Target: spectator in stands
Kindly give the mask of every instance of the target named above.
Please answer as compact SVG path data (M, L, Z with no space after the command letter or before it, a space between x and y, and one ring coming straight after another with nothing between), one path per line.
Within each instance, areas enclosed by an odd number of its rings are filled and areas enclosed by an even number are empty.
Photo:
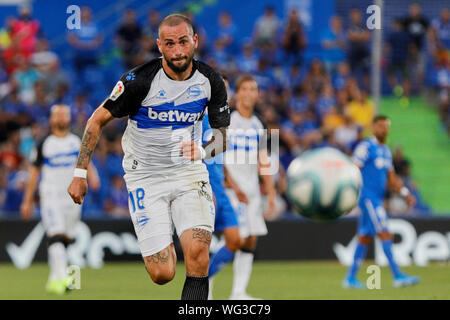
M334 92L332 87L329 82L325 84L323 89L321 93L317 96L317 100L315 104L315 110L317 115L319 119L319 121L322 121L325 116L330 113L332 109L336 107L336 101Z
M349 80L351 76L349 63L345 62L342 62L337 65L337 69L335 73L332 74L332 83L333 87L337 90L342 90L346 88Z
M53 52L49 50L48 42L44 40L39 42L36 52L31 56L31 60L32 64L40 74L40 79L44 84L46 94L50 96L50 100L56 100L57 91L61 88L62 84L69 88L69 79L65 72L61 71L60 62L58 56Z
M25 104L20 99L18 90L17 86L13 86L7 95L2 102L2 107L0 111L0 127L5 128L7 121L13 121L17 122L20 126L27 124L30 118L27 112L27 108Z
M156 46L156 41L146 35L143 35L140 40L140 42L139 49L134 58L134 60L133 64L136 66L142 64L160 56L160 54L155 54L154 50Z
M10 34L12 45L23 58L29 58L34 52L38 43L39 39L43 38L43 33L39 21L32 18L31 13L31 7L27 5L23 5L19 7L19 16L11 21L10 28Z
M91 116L94 110L92 106L88 101L88 97L83 93L81 92L76 95L74 100L69 104L70 106L72 125L71 123L72 132L80 136L83 134L85 127L87 119Z
M354 122L350 116L347 115L343 117L344 123L338 126L334 132L334 138L337 145L341 149L348 154L351 154L352 150L352 147L357 140L360 127Z
M345 111L348 116L357 124L363 127L368 130L372 124L372 120L375 114L375 106L373 102L368 97L368 92L362 88L361 90L357 90L353 92L353 99L348 105Z
M51 101L46 93L44 83L41 81L37 81L34 86L34 100L32 104L27 107L28 112L31 116L32 120L39 123L44 126L48 126L48 120L50 113L50 109Z
M236 37L238 30L236 26L233 22L231 14L224 11L219 14L217 37L214 42L220 42L220 46L224 49L226 53L231 54L237 54L239 50L239 43Z
M118 48L119 46L121 53L122 59L125 69L130 69L134 67L135 58L139 50L140 44L140 40L142 36L142 29L136 19L136 15L135 11L131 9L127 9L124 13L123 20L121 24L118 28L116 32L116 36L115 41Z
M440 49L450 50L450 8L442 8L440 13L440 17L433 20L431 25L436 34L437 43L436 47Z
M305 71L303 71L307 68L303 68L298 64L293 64L290 66L286 66L282 69L283 73L282 72L283 75L281 81L284 90L289 92L293 91L297 87L302 85L305 75Z
M421 6L417 3L412 3L409 8L409 14L404 18L403 23L406 31L409 33L412 40L412 46L410 47L409 58L412 66L415 66L415 70L413 72L412 77L416 79L418 88L420 89L423 82L424 75L425 69L425 56L424 52L425 38L427 34L429 26L429 21L421 12Z
M34 100L34 87L35 83L39 80L40 76L36 69L32 66L28 58L20 57L21 61L19 69L16 70L12 76L13 80L17 83L19 92L20 99L26 104L31 104Z
M294 9L290 11L288 19L282 38L282 47L284 51L285 55L284 63L297 64L301 65L303 62L303 52L307 45L307 37L305 33L304 29L300 21L299 16L297 10Z
M440 13L440 17L433 19L431 24L430 33L429 51L434 58L437 59L444 55L450 55L450 10L447 8L442 8Z
M159 25L161 21L160 13L156 10L153 9L149 11L147 18L147 25L143 30L143 34L155 40L159 38L158 31Z
M371 34L364 24L361 11L354 7L350 12L349 18L350 22L347 32L348 42L348 57L351 70L354 76L363 81L366 88L369 88L369 78L370 56L369 46L371 37Z
M92 19L92 12L91 8L87 6L83 6L81 9L81 28L69 32L68 37L68 41L71 47L72 47L74 67L77 73L78 81L82 81L83 72L88 66L97 66L100 52L100 48L103 42L103 37L97 25Z
M393 23L392 30L387 39L387 49L389 53L389 61L387 70L389 83L395 94L399 97L403 95L406 97L410 97L410 71L412 67L408 59L409 48L411 44L411 38L409 33L405 31L401 19L395 19Z
M198 45L195 53L196 57L201 58L205 58L208 53L208 35L204 27L196 23L195 19L195 15L190 11L188 10L183 13L183 14L190 19L193 26L193 29L196 34L198 34Z
M254 52L253 46L249 41L242 46L242 52L236 60L237 60L237 66L240 71L244 73L251 73L257 70L258 64L258 56L255 51Z
M321 45L323 52L322 56L326 70L331 74L335 72L339 64L345 61L346 57L345 53L346 47L346 36L343 27L342 22L342 18L338 16L334 16L330 18L329 27L325 29L322 33L321 38Z
M275 9L271 6L267 6L265 10L263 15L258 18L255 23L253 33L253 42L261 51L265 52L269 52L274 54L276 50L276 44L279 30L280 26L280 22L275 13Z
M305 78L304 83L305 89L308 94L316 96L321 95L324 88L330 85L330 78L325 69L322 63L319 59L313 59L311 63L310 68Z

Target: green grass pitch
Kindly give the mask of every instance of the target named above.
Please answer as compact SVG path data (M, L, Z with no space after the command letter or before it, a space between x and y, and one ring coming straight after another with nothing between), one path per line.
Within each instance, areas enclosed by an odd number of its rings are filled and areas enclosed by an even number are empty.
M402 288L393 288L388 267L381 268L381 289L363 290L342 289L341 284L347 269L334 261L318 262L284 262L255 262L252 275L248 289L249 294L265 299L295 300L300 299L450 299L450 273L448 264L435 264L425 267L407 267L402 269L407 273L420 276L422 280L417 286ZM26 270L18 270L10 264L0 264L0 299L140 299L179 299L183 285L185 272L183 263L178 264L175 279L162 287L152 283L141 262L126 263L108 263L101 269L94 269L86 268L81 270L81 289L73 291L61 297L46 294L44 289L48 273L48 266L44 264L34 264ZM214 287L214 299L228 299L230 293L232 280L232 268L229 264L223 271L216 276ZM365 272L370 261L363 265L359 274L359 279L365 283L369 275Z

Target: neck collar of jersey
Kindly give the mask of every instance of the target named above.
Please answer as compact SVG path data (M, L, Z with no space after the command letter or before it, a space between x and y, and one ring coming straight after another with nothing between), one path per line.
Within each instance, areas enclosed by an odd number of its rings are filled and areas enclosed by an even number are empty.
M191 78L194 74L197 69L197 61L194 59L192 59L192 69L190 75L185 79L181 81L185 81ZM169 79L173 81L178 81L169 76L164 69L162 62L162 58L163 59L161 56L160 61L161 67L164 73L167 77Z

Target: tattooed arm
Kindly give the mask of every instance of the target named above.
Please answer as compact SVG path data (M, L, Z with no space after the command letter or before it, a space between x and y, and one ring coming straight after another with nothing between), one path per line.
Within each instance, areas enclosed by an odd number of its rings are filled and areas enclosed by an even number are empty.
M108 122L114 119L110 112L104 108L102 103L96 110L89 119L84 133L76 167L78 168L87 170L90 162L91 156L100 136L102 130ZM68 189L69 194L75 203L82 204L85 195L86 195L88 187L86 179L77 177L74 177L71 184Z
M212 129L213 135L211 139L202 146L205 151L205 155L203 158L203 160L213 158L221 153L226 151L227 147L227 138L226 127L221 127L216 129ZM181 152L186 159L193 160L198 160L202 159L200 148L198 148L195 142L191 141L184 141L181 145Z

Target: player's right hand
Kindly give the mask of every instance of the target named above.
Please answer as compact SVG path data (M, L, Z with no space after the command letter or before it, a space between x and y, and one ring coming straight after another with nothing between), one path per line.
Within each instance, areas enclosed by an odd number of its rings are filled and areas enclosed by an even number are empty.
M414 207L416 203L416 199L412 194L408 194L406 197L406 200L410 209L414 208Z
M246 195L241 189L237 189L236 191L235 189L235 193L239 201L243 203L248 204L249 201Z
M23 201L20 207L21 218L26 221L27 220L29 219L33 211L33 202L25 201Z
M87 180L84 178L74 177L68 189L68 192L71 197L76 204L82 204L85 196L87 192L88 188Z

